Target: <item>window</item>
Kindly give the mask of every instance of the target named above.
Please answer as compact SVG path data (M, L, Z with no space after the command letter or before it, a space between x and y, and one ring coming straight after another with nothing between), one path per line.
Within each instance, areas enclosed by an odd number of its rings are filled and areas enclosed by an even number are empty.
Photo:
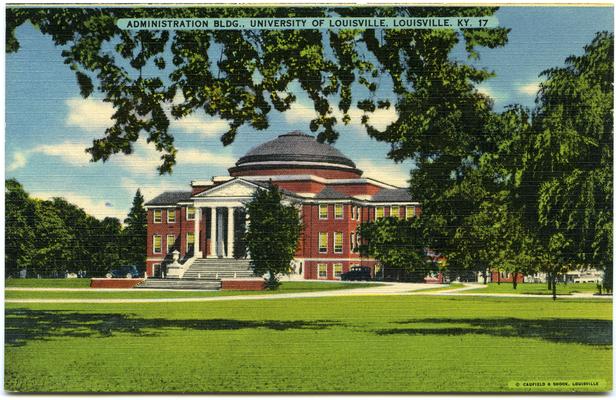
M319 232L319 252L322 253L327 253L328 247L328 234L325 232Z
M398 206L391 206L391 211L390 216L397 218L401 217L400 216L400 207Z
M167 222L170 223L175 223L176 217L176 210L174 209L168 209L167 212Z
M378 207L376 207L375 215L375 219L380 219L384 217L384 207L382 206Z
M321 279L327 279L327 264L319 264L317 265L318 271L318 278Z
M340 279L342 272L342 264L333 264L333 270L334 278Z
M162 237L159 235L154 235L153 238L153 253L161 253L162 249Z
M343 249L343 233L341 232L335 232L334 235L334 253L342 253Z
M352 252L356 252L357 250L356 242L355 239L356 235L353 231L351 234L350 232L350 241L349 239L350 247L350 251Z
M152 272L154 277L160 277L161 275L161 264L159 263L155 263L157 264L153 264L153 270Z
M320 204L319 207L319 219L323 219L322 220L328 219L328 205L326 204Z
M407 206L406 209L406 219L411 219L409 218L415 217L415 207L411 206Z
M189 220L195 220L195 208L190 206L186 208L186 219Z
M195 241L195 237L193 232L190 232L186 233L186 242L187 246L194 246Z
M162 221L162 210L160 209L157 209L153 210L153 222L156 223L161 223Z
M343 204L335 204L334 208L335 214L335 219L343 219Z
M173 249L174 244L175 246L175 235L172 234L168 234L166 240L167 238L167 253L170 253Z

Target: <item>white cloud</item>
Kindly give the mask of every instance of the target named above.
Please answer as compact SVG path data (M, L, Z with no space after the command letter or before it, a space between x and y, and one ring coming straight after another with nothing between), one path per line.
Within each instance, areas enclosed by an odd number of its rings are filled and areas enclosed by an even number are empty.
M198 115L194 113L177 120L172 120L171 126L179 129L187 133L192 133L199 134L205 137L216 137L228 131L229 125L225 120L208 116L200 112Z
M370 124L379 130L383 130L398 118L398 114L393 106L388 109L378 109L371 113L366 113L354 106L349 108L348 113L351 119L348 125L357 128L362 128L361 119L364 114L368 115ZM290 110L283 113L284 118L287 123L294 124L304 124L308 125L311 120L315 118L317 114L313 107L310 103L298 100L291 106ZM338 123L342 126L343 113L338 109L336 105L332 104L333 114L337 119Z
M65 100L68 107L68 112L66 120L66 125L80 128L86 131L100 133L113 124L111 117L114 113L114 109L112 104L91 98L85 99L78 97Z
M32 197L38 198L44 200L48 200L56 197L60 197L71 203L76 205L81 208L87 213L101 220L106 217L113 217L118 218L122 223L128 212L114 208L108 200L102 199L93 199L87 196L72 192L37 192L32 194Z
M520 85L516 88L519 93L531 96L535 96L539 90L539 86L540 82L536 81L537 82L533 82L525 84Z
M84 167L90 164L90 155L84 151L89 146L84 143L67 142L57 144L41 145L35 147L29 150L23 151L16 151L13 155L13 161L7 167L7 171L13 171L22 168L26 166L30 157L35 154L43 154L49 156L62 158L61 159L65 162L72 165Z
M7 167L7 172L11 172L24 167L27 163L27 160L28 156L27 152L19 151L15 151L13 154L13 160Z
M132 178L125 177L121 179L120 186L133 195L139 188L146 202L150 200L165 191L182 190L188 191L191 188L187 185L180 186L174 183L161 181L155 181L151 183L147 183L142 181L138 181Z
M90 163L91 155L85 152L86 148L91 147L87 144L83 143L67 142L51 145L40 145L31 150L30 153L38 153L61 158L66 163L77 166L88 166Z
M410 167L405 164L396 164L392 162L376 163L371 160L359 160L355 162L360 170L364 171L363 177L371 178L400 187L407 187L410 176Z
M228 167L233 165L237 158L230 154L216 153L195 149L178 149L177 158L178 164L207 165L215 165Z

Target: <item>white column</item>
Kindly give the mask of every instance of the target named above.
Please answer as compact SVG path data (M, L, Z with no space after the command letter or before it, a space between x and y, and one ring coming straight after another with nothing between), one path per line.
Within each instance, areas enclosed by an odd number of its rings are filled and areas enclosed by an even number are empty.
M227 236L227 247L228 245L227 256L229 258L233 258L234 256L234 207L228 207Z
M199 237L200 229L200 215L201 209L199 208L195 208L194 231L194 256L197 257L202 257L202 253L200 247L200 235Z
M217 243L217 210L215 207L211 207L211 213L210 236L210 257L217 257L216 247Z

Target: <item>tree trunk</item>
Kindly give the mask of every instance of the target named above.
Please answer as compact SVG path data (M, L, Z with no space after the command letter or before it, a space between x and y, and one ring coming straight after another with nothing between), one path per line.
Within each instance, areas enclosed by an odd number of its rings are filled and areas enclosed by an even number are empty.
M553 274L552 277L553 282L552 283L552 294L553 300L556 300L556 274Z
M514 291L515 290L517 290L517 282L518 272L516 271L514 271L512 281Z
M487 283L488 269L487 266L484 270L483 282L485 286Z
M500 285L501 283L501 278L500 271L497 271L497 284Z
M549 273L547 275L548 291L552 290L552 275L553 274Z

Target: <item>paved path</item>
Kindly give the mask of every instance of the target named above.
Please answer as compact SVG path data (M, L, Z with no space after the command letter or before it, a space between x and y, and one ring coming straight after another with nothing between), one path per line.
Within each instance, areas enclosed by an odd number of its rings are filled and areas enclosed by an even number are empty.
M442 288L440 284L399 283L387 282L379 286L359 288L309 292L273 294L199 297L171 298L159 298L149 299L145 298L123 299L5 299L5 303L135 303L197 302L247 300L268 300L298 298L310 298L356 296L416 295L439 296L465 296L488 297L513 297L536 298L550 298L550 295L517 294L501 293L471 293L474 289L486 287L481 284L466 284L462 287L441 290L431 292L424 289ZM131 289L93 289L75 288L71 289L53 288L46 288L47 291L111 291L115 292L122 291L131 291ZM571 295L559 295L559 298L612 298L612 296L595 296L591 293L575 293ZM30 291L42 291L38 288L9 288L5 290ZM147 289L139 289L139 292L145 292ZM162 291L159 289L150 289L154 291Z
M309 292L254 295L221 296L201 297L169 298L143 299L144 298L134 299L6 299L5 303L147 303L170 302L191 302L214 301L251 300L263 300L297 298L312 298L342 296L397 295L406 295L418 290L441 287L441 285L435 284L405 283L392 283L388 282L378 286L349 289L332 290ZM111 289L117 292L126 290L116 289ZM139 293L147 291L145 289L139 289ZM57 289L53 288L53 290L61 291L64 289ZM25 288L11 288L14 289L27 289ZM29 289L35 291L38 289Z

